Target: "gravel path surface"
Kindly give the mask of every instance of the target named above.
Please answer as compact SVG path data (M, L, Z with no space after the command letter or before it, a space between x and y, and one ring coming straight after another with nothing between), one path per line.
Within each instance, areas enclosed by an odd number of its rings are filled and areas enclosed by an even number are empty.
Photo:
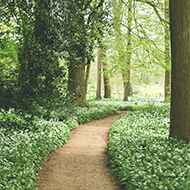
M44 163L43 167L38 176L39 180L37 187L38 190L117 190L122 188L114 185L116 182L115 178L113 178L111 173L107 173L111 170L106 166L108 162L108 156L105 152L105 148L107 147L109 127L117 120L119 116L123 114L128 113L128 111L121 111L116 115L111 116L101 119L97 120L93 120L83 125L79 125L78 128L71 132L71 139L64 147L60 148L50 155Z

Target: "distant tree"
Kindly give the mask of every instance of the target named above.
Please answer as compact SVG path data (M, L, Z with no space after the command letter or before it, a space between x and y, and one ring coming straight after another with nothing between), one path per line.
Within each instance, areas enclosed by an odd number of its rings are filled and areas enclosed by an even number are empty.
M164 40L161 39L157 41L153 40L155 41L152 40L153 43L156 48L153 52L152 50L154 56L158 61L156 64L162 67L165 71L164 90L165 91L164 96L165 100L169 99L170 95L170 81L171 75L170 77L171 70L171 66L170 45L170 41L169 22L169 0L156 1L140 0L135 0L137 1L143 3L141 4L146 4L147 7L152 7L152 8L154 11L154 16L155 14L158 20L155 20L159 27L160 27L159 30L154 27L154 31L161 37L162 36L164 36ZM163 41L165 43L162 45ZM162 47L163 45L164 49ZM162 58L163 56L164 60Z
M111 65L110 72L112 76L118 74L122 74L123 82L126 81L123 86L130 86L130 77L138 77L140 82L140 74L143 73L151 74L155 76L163 76L163 72L166 67L164 57L165 57L164 42L164 29L166 21L163 16L164 14L163 1L156 2L143 0L132 0L134 1L126 0L116 0L113 1L115 8L113 8L113 12L112 16L113 20L113 30L114 36L110 34L110 36L106 43L109 48L108 53L108 58ZM124 99L126 100L129 93L127 91L130 87L124 89L125 94ZM128 74L129 80L127 77Z
M171 77L170 72L170 67L171 63L170 58L170 39L169 18L169 0L165 0L164 4L165 16L165 20L169 23L167 24L166 22L165 27L165 68L166 66L165 71L165 83L164 87L165 91L165 101L167 101L170 97L170 80L171 82L170 77Z
M103 77L104 87L104 98L110 98L111 96L110 79L110 75L108 67L107 58L107 53L103 43L103 40L101 40L101 44L102 43L98 49L97 62L97 83L96 96L97 98L101 98L101 87L102 79Z
M101 77L102 73L102 62L101 64L102 60L102 49L100 48L98 48L97 61L97 79L96 94L96 98L102 98L101 95L101 83L102 75Z
M132 4L133 0L129 0L128 3L128 17L127 21L128 26L127 37L127 61L126 59L127 66L124 70L123 74L124 86L124 101L128 101L128 96L132 94L132 90L130 80L130 72L131 74L130 70L131 64L132 46L132 31L131 33L132 27L132 19L133 21L132 14Z
M189 143L190 139L190 43L189 45L190 39L190 1L170 0L170 19L171 41L171 55L172 61L171 84L171 116L170 129L170 133L169 138L176 138L179 140L183 140Z
M76 1L70 2L67 8L69 12L71 9L74 14L70 14L68 18L68 24L72 23L72 27L70 29L69 36L74 39L71 45L68 50L69 70L69 74L68 89L71 95L74 95L75 103L80 106L85 106L86 102L86 98L85 85L86 87L88 82L86 77L88 74L86 73L93 57L93 52L94 44L95 40L97 40L99 35L101 35L101 29L100 27L104 17L104 12L102 8L104 0L98 1L93 1L91 0L87 2L85 1Z
M102 51L103 52L102 55L102 63L103 71L104 87L104 98L111 98L111 94L110 81L110 76L108 66L107 53L105 48L103 48Z
M128 101L128 91L130 84L130 72L131 54L131 35L132 17L132 0L129 0L128 5L128 17L127 36L127 52L125 49L124 41L122 33L122 28L121 30L122 24L122 15L123 9L122 11L123 3L121 0L118 1L116 0L114 2L113 12L114 18L114 30L115 36L117 43L117 45L116 45L119 57L118 63L120 67L122 75L123 80L124 92L124 101Z

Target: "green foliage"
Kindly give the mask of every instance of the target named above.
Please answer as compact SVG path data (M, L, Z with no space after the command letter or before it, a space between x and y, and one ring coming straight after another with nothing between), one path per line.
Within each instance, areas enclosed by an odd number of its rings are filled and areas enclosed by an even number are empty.
M95 85L94 85L90 83L91 84L88 84L87 98L88 99L95 99L96 97L96 89Z
M167 107L170 105L160 101L159 99L153 98L145 98L129 97L129 101L124 101L121 99L113 99L115 98L108 99L94 100L96 99L88 100L87 103L87 107L108 107L114 108L121 111L127 111L144 110L142 109L146 110L148 108L153 107L157 107L163 105L164 105Z
M21 116L15 114L14 110L9 111L4 114L0 113L0 138L3 139L0 145L0 189L24 189L30 190L34 189L37 178L37 171L40 170L42 162L51 152L64 145L70 137L69 131L74 129L78 127L78 123L84 123L89 121L93 119L97 119L111 115L117 113L117 110L113 108L104 107L96 106L98 107L87 108L73 107L73 114L67 113L69 109L62 110L58 117L54 111L54 115L48 116L55 119L60 117L66 119L62 122L58 122L51 119L48 121L35 117L33 121L28 122ZM38 111L42 117L45 113L44 110Z
M136 112L122 116L110 129L109 141L107 151L110 157L109 166L111 167L114 174L118 180L118 184L123 185L124 189L145 189L149 190L156 189L170 189L176 190L181 189L188 190L190 185L190 178L189 167L190 163L189 159L190 151L190 145L186 145L184 142L173 139L168 140L169 133L170 115L168 107L164 106L156 107L151 107L146 110L140 112Z
M125 69L126 67L132 71L131 77L138 78L140 83L148 83L153 82L157 83L161 78L163 74L164 69L171 70L170 65L165 63L165 59L166 53L164 48L165 44L164 36L166 35L165 28L169 26L168 20L164 18L164 13L166 10L163 6L163 2L159 1L141 1L141 0L133 2L133 6L129 9L130 5L130 0L124 0L120 1L115 1L113 10L111 14L113 23L112 31L114 32L114 35L107 35L104 42L108 49L107 51L107 55L110 65L109 71L111 76L117 76L122 74L122 69ZM129 54L131 54L131 63L129 67L125 64L129 57ZM170 60L170 49L168 53L168 60ZM131 47L128 43L131 39L133 41L130 43ZM151 77L155 81L150 81L150 75ZM130 28L129 24L132 24L131 30Z
M90 120L103 118L111 115L117 114L117 110L115 108L103 106L95 106L97 107L87 108L82 108L78 107L77 110L76 115L78 122L82 124L90 121Z
M13 130L23 130L21 129L25 130L30 128L28 127L32 127L27 123L27 121L22 118L22 117L15 114L13 110L11 111L10 111L6 113L2 114L1 112L0 117L0 126L3 128L5 128L7 132Z
M15 31L13 25L16 24L12 21L8 24L4 24L0 22L0 108L7 110L11 107L15 106L17 102L16 102L14 98L16 89L16 78L17 74L16 73L16 65L18 64L17 49L18 44L17 44L15 35L14 33Z
M73 117L75 118L71 118L69 119L64 121L63 123L65 123L68 127L70 131L76 129L78 127L78 123L77 118Z
M100 0L95 2L91 0L78 2L73 0L59 1L61 0L52 1L48 0L36 1L31 0L22 2L18 1L10 2L6 0L0 2L0 23L6 30L0 29L0 36L2 37L0 50L4 58L0 57L1 62L0 67L0 80L1 100L0 109L9 110L9 108L14 108L30 114L35 115L35 107L39 106L49 110L52 104L57 104L61 101L60 97L67 91L65 89L67 81L65 79L66 69L60 65L59 58L63 58L66 62L67 66L71 65L77 67L83 64L89 64L93 57L93 53L94 41L99 38L99 34L102 33L102 28L99 27L99 23L105 22L105 12L102 8L104 0ZM15 66L14 71L14 81L10 80L10 85L6 83L8 76L13 76L6 63L9 62ZM12 43L14 39L17 43ZM8 28L12 25L11 30ZM4 71L8 70L8 74Z
M67 125L61 122L40 120L33 121L33 123L27 124L22 118L17 116L13 114L7 114L6 116L1 114L0 117L1 122L0 133L0 137L2 140L0 146L0 189L21 189L34 190L35 181L37 180L37 172L40 168L43 160L49 155L49 153L62 146L67 142L70 137L69 129Z
M115 100L110 101L98 101L96 105L95 101L90 101L88 107L81 108L79 107L72 107L69 113L69 107L63 109L64 107L60 108L57 112L49 112L49 122L38 117L34 117L32 121L27 122L26 118L31 116L25 114L25 119L20 115L16 115L14 110L0 114L0 139L3 139L0 145L0 189L26 189L33 190L37 179L37 172L40 168L43 161L51 152L64 145L70 137L69 131L78 127L78 123L84 123L93 119L97 119L117 113L117 109L123 107L123 101ZM40 107L36 108L39 112L39 116L44 116L48 114L47 111ZM141 100L142 105L149 104L148 100L145 101ZM132 107L138 103L136 98L135 102L130 102ZM161 112L166 114L167 107ZM64 119L62 122L55 121L59 119ZM151 109L147 110L152 114Z
M59 120L68 122L71 119L69 118L73 118L74 121L75 119L78 123L82 124L94 119L98 119L115 114L117 114L117 110L115 108L107 106L102 106L99 104L92 107L88 106L89 107L81 107L83 108L76 106L74 108L74 105L71 109L64 107L66 108L62 108L57 111L54 111L52 112L50 117L55 119L56 118Z
M64 83L64 74L63 69L59 64L57 55L55 51L55 34L52 15L50 9L50 1L41 1L40 5L38 1L19 2L15 1L11 3L7 1L0 1L0 25L4 26L0 30L0 35L2 39L0 43L1 58L0 71L1 69L0 80L1 100L0 109L7 110L10 108L14 108L18 110L22 109L22 111L34 114L36 104L47 107L56 102L61 95L57 87L57 83Z
M55 118L59 120L60 121L68 120L69 119L74 117L77 110L76 108L78 108L73 104L72 103L72 102L67 103L69 102L65 103L67 104L61 106L56 109L53 110L50 114L50 118L55 119Z

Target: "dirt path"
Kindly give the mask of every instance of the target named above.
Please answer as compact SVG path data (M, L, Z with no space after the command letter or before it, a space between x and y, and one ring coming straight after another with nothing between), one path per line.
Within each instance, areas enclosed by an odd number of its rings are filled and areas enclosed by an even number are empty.
M117 115L111 116L98 120L94 120L87 123L83 125L79 125L77 129L71 132L71 139L64 147L60 148L51 155L44 164L42 169L39 173L39 177L38 190L107 190L114 190L121 189L117 186L113 186L117 181L113 178L112 179L112 174L108 173L109 169L106 165L107 165L108 161L108 156L105 152L105 148L107 147L109 127L117 120L119 116L128 112L126 111L122 111Z

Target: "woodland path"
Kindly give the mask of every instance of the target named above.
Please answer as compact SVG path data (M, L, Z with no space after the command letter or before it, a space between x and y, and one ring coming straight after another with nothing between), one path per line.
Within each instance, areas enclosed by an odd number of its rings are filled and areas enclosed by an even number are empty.
M38 177L39 181L37 185L37 190L117 190L122 188L113 185L116 183L116 179L112 177L112 173L107 173L111 170L106 166L108 162L108 156L105 152L105 148L107 147L109 128L119 117L121 115L130 112L128 111L119 111L117 115L110 116L102 119L97 120L93 120L83 125L79 125L79 127L71 132L71 140L63 147L57 150L47 158L47 161L45 161L41 171L39 171Z

